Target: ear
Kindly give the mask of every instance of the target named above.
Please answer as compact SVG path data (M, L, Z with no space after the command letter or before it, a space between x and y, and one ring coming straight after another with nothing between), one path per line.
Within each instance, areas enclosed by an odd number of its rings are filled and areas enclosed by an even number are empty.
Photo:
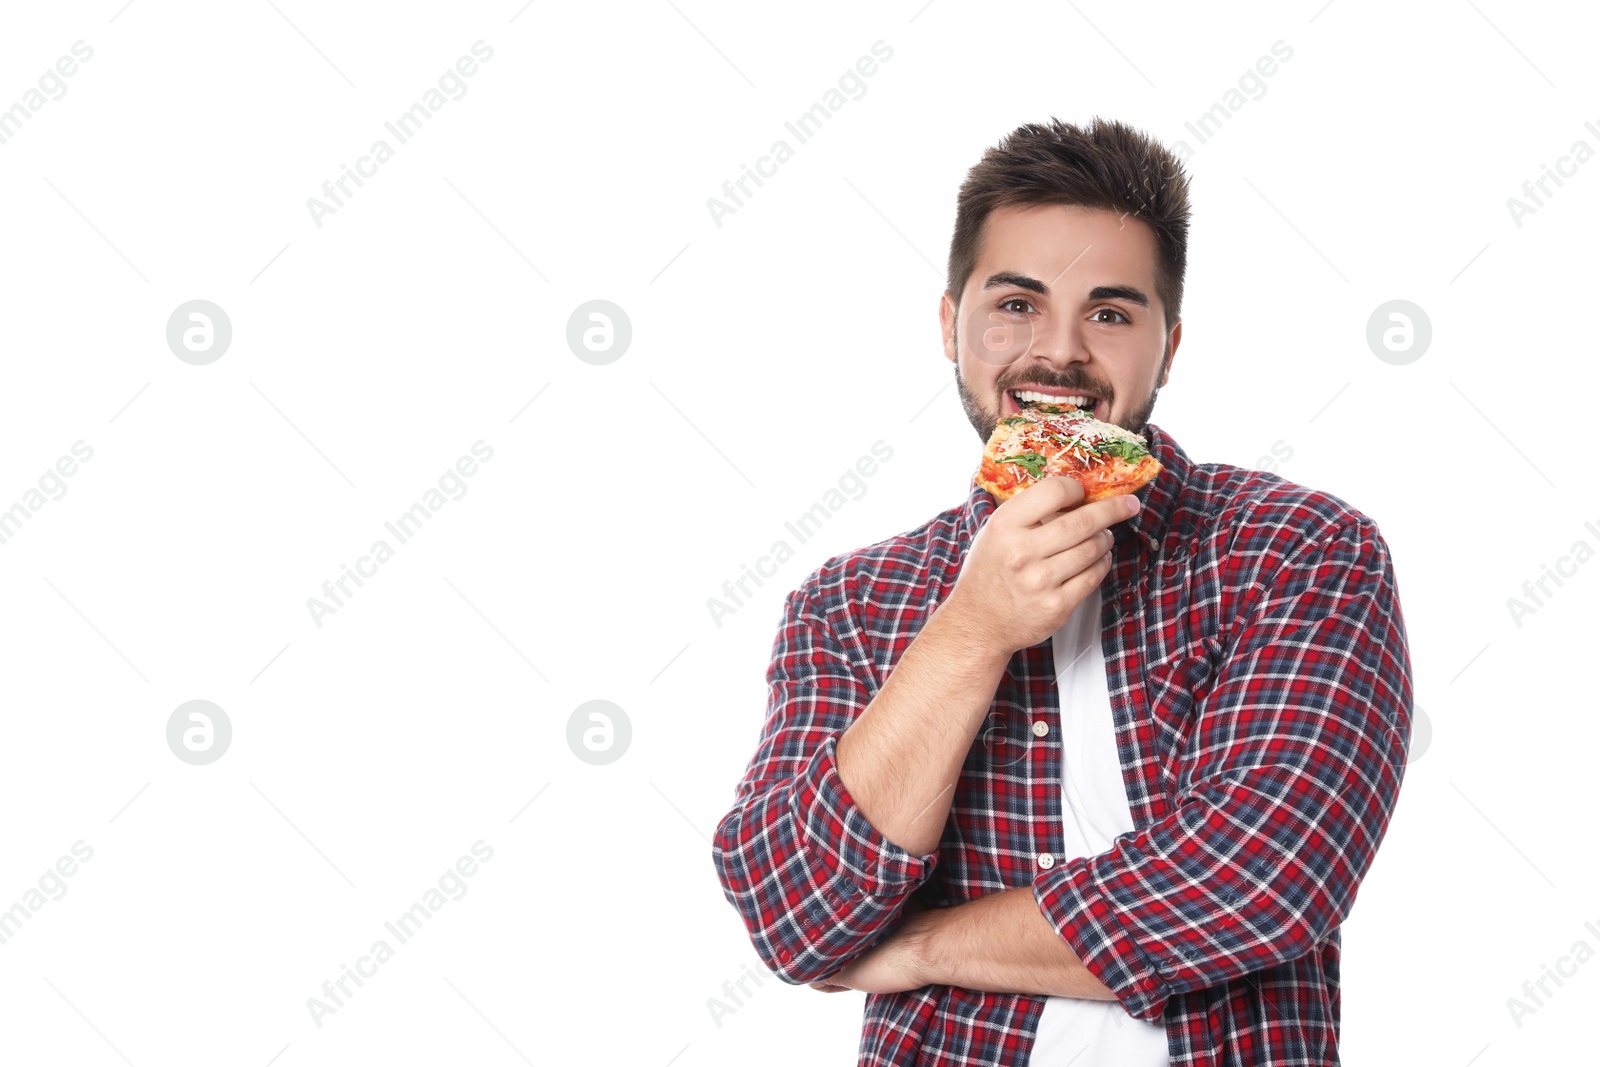
M954 299L947 290L940 297L939 315L945 356L953 365L957 360L956 330L958 315Z
M1175 360L1181 339L1182 331L1182 322L1180 319L1173 327L1168 340L1168 347L1161 376L1157 385L1164 388L1167 384L1172 363Z

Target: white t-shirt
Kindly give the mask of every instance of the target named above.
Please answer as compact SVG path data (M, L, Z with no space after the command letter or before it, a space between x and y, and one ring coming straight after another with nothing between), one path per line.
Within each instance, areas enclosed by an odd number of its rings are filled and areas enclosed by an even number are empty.
M1122 778L1101 644L1100 599L1097 588L1053 636L1061 721L1064 852L1058 861L1100 854L1109 850L1115 835L1135 829ZM1165 1025L1130 1017L1119 1002L1049 996L1039 1021L1028 1067L1164 1067L1170 1063Z

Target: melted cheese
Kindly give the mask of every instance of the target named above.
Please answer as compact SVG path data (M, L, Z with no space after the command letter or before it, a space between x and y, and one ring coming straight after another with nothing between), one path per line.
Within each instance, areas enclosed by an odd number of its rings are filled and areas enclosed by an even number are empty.
M998 424L997 430L1006 431L997 455L1001 457L1029 451L1047 454L1063 447L1045 435L1053 433L1067 440L1069 448L1086 459L1101 460L1102 456L1094 451L1094 446L1109 440L1128 440L1147 447L1145 438L1120 426L1098 420L1077 409L1062 413L1043 412L1032 408L1025 408L1016 416L1007 417L1027 419L1024 423Z

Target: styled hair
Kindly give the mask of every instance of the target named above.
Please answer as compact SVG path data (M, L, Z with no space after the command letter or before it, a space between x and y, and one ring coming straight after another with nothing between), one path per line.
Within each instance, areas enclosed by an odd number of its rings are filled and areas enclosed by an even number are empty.
M1181 316L1190 210L1189 179L1179 159L1152 137L1120 122L1095 117L1086 129L1053 118L1046 124L1031 123L1018 127L986 151L961 184L947 268L947 289L956 305L978 258L984 225L991 212L1000 207L1064 204L1107 209L1141 219L1153 230L1157 248L1155 283L1169 331Z

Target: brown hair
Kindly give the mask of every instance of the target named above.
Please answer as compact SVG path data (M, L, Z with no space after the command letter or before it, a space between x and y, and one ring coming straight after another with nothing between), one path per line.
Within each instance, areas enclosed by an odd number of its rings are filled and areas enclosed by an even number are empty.
M1153 229L1157 245L1156 290L1163 305L1167 330L1180 318L1190 211L1188 181L1180 160L1152 137L1122 123L1095 117L1085 130L1053 118L1046 124L1026 123L1005 136L971 168L958 193L956 221L948 258L947 288L955 304L976 263L984 224L990 212L1002 206L1064 204L1108 209L1141 219Z

